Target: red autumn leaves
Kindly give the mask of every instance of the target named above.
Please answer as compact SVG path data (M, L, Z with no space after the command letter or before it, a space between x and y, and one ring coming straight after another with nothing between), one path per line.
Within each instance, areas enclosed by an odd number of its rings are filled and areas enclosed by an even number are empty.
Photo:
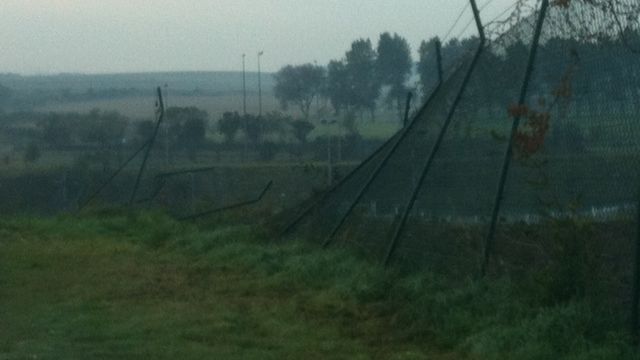
M510 117L517 119L525 119L519 127L514 139L514 145L516 153L520 158L525 159L530 157L540 151L543 147L545 138L550 128L551 110L556 106L563 103L567 105L573 96L573 91L572 80L576 64L576 62L569 67L552 93L553 97L552 103L548 105L544 98L541 97L538 101L539 108L543 110L536 110L532 109L526 105L511 105L508 110ZM572 51L572 56L577 56Z
M550 116L549 112L539 112L530 108L525 105L512 105L509 109L509 115L515 118L520 118L525 119L524 123L520 125L519 129L514 138L514 144L517 154L522 158L527 158L538 152L543 146L545 137L549 129L550 123Z

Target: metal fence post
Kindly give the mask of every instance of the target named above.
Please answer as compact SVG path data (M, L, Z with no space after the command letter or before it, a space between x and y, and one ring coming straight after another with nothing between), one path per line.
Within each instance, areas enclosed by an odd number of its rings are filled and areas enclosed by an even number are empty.
M63 207L67 207L68 198L67 193L67 182L68 176L67 171L64 171L64 172L62 176L61 187L62 185L62 201Z
M191 211L194 212L195 212L195 177L194 173L190 173L190 201Z
M488 264L492 253L498 217L504 193L504 189L506 182L513 154L513 148L521 117L519 114L514 119L512 126L509 140L505 154L491 217L491 221L484 248L484 254L481 266L480 273L483 278L486 274ZM521 106L525 105L528 90L530 81L534 68L540 37L549 4L549 0L543 0L540 9L530 51L524 79L522 85L518 105Z
M479 44L472 61L454 101L448 113L444 123L428 158L422 169L421 174L417 183L413 190L412 194L406 205L400 220L395 229L384 259L385 266L389 264L390 260L397 249L398 241L404 230L408 217L414 206L425 179L429 172L446 134L450 124L473 73L484 48L486 41L484 30L477 5L475 0L470 0L480 39ZM437 41L438 60L441 62L440 44ZM439 64L439 72L441 77L442 71L441 64Z
M637 196L638 198L636 208L636 224L637 228L635 250L633 283L632 296L630 329L633 340L637 343L639 339L638 340L640 321L639 317L640 313L640 241L640 188Z
M344 184L363 168L370 163L389 146L393 148L385 155L382 161L391 155L396 145L406 134L406 127L395 134L379 147L345 177L325 192L324 192L320 198L302 211L295 219L285 226L284 230L280 233L280 237L288 235L295 227L299 225L302 220L325 201L326 201L328 197ZM414 120L420 116L425 110L427 106L439 90L441 81L432 92L425 103L413 117ZM439 67L439 78L442 79L442 69ZM411 127L414 122L410 122L408 126Z
M413 94L412 92L408 92L406 99L405 110L403 121L403 127L406 127L409 119L409 116L412 98Z
M308 215L316 208L321 205L324 201L340 187L350 179L367 164L371 163L371 161L392 143L399 134L400 133L396 133L359 164L356 168L349 172L349 174L343 178L337 183L332 186L322 194L320 198L315 201L298 214L295 219L288 223L280 233L280 237L283 237L287 235Z
M393 154L394 154L404 138L407 136L416 123L418 118L424 113L440 89L441 85L439 83L418 113L414 115L412 120L407 127L405 127L394 141L392 146L389 151L376 167L365 183L360 189L356 197L351 203L345 214L342 215L338 223L334 227L323 243L323 247L327 247L344 224L347 218L353 211L358 203L372 184Z
M442 46L441 41L437 38L435 43L436 49L436 57L438 76L438 82L441 83L444 81L443 69L442 56L442 50L441 52Z
M158 101L158 107L159 113L158 120L155 127L153 134L150 140L147 148L141 165L136 179L129 203L129 206L133 205L139 186L142 176L146 167L147 161L154 144L156 138L161 124L164 118L165 112L162 94L162 90L159 86L157 89Z
M113 172L109 178L97 188L94 192L89 195L83 203L78 206L78 211L81 211L97 197L115 178L118 175L123 171L125 167L137 157L149 144L151 140L149 139L142 145L123 163L120 166L117 170Z
M253 199L230 205L228 205L199 213L187 216L177 218L178 221L184 221L193 220L214 214L251 205L255 204L259 202L264 198L267 193L271 188L273 184L273 180L270 180L265 187L257 197Z

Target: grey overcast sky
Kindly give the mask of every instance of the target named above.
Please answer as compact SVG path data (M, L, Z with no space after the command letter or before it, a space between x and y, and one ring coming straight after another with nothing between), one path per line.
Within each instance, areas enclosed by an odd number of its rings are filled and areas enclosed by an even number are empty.
M98 73L121 72L239 70L241 66L241 54L246 53L248 70L256 68L256 55L259 50L265 51L262 61L264 71L275 71L285 64L295 64L317 61L320 65L341 57L354 39L362 37L376 41L379 34L385 31L396 32L407 38L415 55L421 40L437 35L444 36L468 0L0 0L0 73L12 72L24 74L47 74L63 72ZM514 0L477 0L480 7L487 5L482 12L483 19L492 18L511 5ZM468 9L453 34L457 35L472 18Z

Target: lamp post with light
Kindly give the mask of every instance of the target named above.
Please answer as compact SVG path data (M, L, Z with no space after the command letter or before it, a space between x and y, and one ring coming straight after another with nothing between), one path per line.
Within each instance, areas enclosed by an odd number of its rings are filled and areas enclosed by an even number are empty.
M247 116L246 103L247 96L246 89L246 61L245 63L246 54L242 54L242 76L243 96L243 115Z
M257 56L258 64L258 86L259 106L259 112L258 116L261 117L262 113L262 100L261 79L261 65L260 61L262 56L264 53L264 51L260 51Z

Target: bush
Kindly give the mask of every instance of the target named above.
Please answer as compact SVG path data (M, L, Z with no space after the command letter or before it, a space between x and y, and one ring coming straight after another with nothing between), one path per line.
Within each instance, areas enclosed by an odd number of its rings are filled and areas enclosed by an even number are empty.
M546 227L547 231L546 238L551 239L545 247L545 251L549 257L547 266L540 271L532 273L532 277L540 299L549 304L565 303L574 300L581 300L588 296L592 298L599 295L597 276L599 272L596 257L597 253L593 242L594 236L593 225L589 220L568 219L551 219Z
M233 142L238 131L243 128L242 120L240 116L237 112L225 112L218 122L218 130L224 137L227 144L229 144Z
M315 126L309 122L304 120L296 120L291 123L292 130L294 135L299 142L303 144L307 143L307 138L310 133L315 129Z

